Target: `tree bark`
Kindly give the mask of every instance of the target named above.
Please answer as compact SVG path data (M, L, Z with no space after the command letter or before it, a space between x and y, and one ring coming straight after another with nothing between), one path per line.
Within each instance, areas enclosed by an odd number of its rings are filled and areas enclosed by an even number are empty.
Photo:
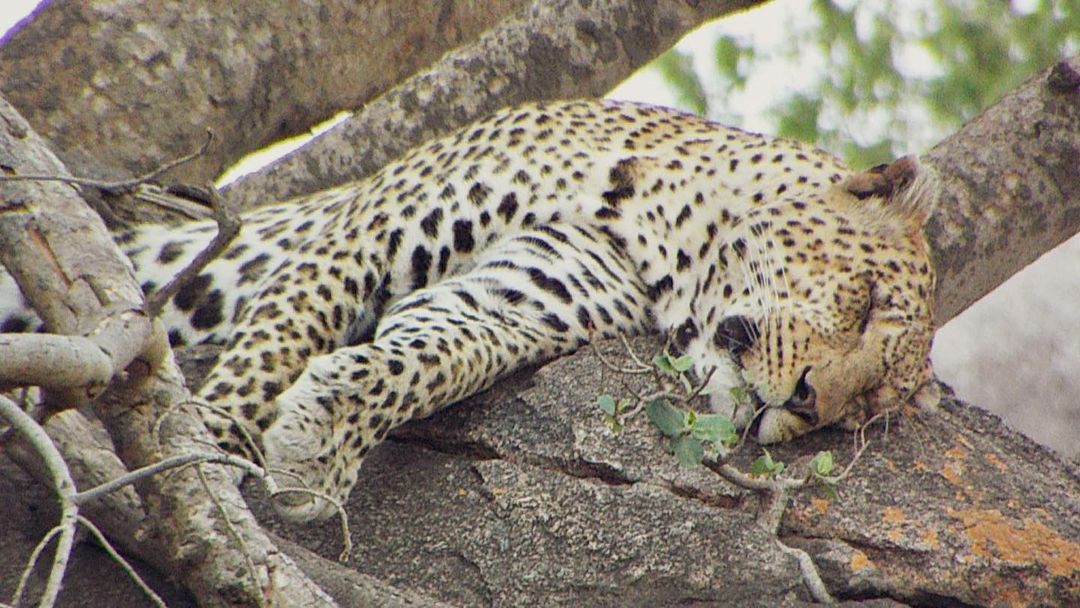
M939 327L1047 251L1080 231L1080 54L1049 68L1008 95L922 156L944 179L940 202L927 230L938 275L936 318Z
M635 0L620 2L581 2L577 0L536 0L524 14L506 19L475 41L445 55L439 61L363 107L354 116L287 157L226 187L225 196L243 207L309 193L368 175L413 146L448 132L507 105L529 101L602 96L638 68L672 46L684 33L708 20L759 4L764 0L704 0L696 3L682 0Z
M129 3L95 2L48 2L38 9L30 22L0 42L0 89L57 151L59 156L76 175L106 179L135 176L199 147L208 128L218 136L218 145L201 158L174 171L173 178L198 184L209 182L244 154L305 131L343 109L357 108L450 49L470 40L504 16L525 7L526 0L440 1L400 0L294 2L256 1L229 3L201 0L180 3L162 0Z

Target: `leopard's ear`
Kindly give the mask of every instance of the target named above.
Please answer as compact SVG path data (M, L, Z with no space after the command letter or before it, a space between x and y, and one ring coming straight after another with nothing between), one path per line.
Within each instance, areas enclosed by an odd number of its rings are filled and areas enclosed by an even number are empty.
M932 170L921 164L915 155L907 155L887 164L882 164L847 178L841 185L846 191L861 200L875 199L880 202L883 208L905 218L914 226L920 228L925 224L937 204L939 188L938 181Z

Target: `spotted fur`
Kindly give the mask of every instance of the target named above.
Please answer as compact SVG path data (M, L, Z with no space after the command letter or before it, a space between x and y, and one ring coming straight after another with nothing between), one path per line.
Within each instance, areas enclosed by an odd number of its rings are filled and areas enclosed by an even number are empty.
M835 158L802 144L747 133L674 111L630 103L585 101L510 108L415 150L369 178L247 214L236 242L169 303L163 315L172 343L219 342L227 346L199 396L236 417L264 451L269 464L293 473L283 483L301 482L340 500L354 487L362 459L391 429L485 388L517 368L572 351L596 337L655 330L673 333L677 347L693 356L697 377L711 376L713 407L732 415L741 426L751 423L753 406L737 407L731 388L747 386L762 410L754 435L763 442L784 440L838 421L850 424L910 399L934 402L929 362L934 278L921 228L933 199L932 181L912 158L853 176ZM216 229L207 222L175 227L146 225L118 236L147 292L164 283L204 247ZM6 331L35 325L8 276L0 277L0 322ZM283 501L281 512L295 521L322 518L332 511L324 501L304 496ZM208 412L205 421L225 448L244 451L239 426Z

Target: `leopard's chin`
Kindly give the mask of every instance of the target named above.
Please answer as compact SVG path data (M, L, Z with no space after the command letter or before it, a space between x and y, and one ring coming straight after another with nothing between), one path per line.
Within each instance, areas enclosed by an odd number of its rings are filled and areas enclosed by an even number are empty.
M816 427L801 417L781 407L771 407L764 410L756 421L756 431L754 435L758 442L762 444L773 444L788 441L812 431Z

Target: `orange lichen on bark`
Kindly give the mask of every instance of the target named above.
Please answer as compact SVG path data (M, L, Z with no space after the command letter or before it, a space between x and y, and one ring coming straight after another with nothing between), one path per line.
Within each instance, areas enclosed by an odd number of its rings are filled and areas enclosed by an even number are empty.
M941 473L944 478L955 485L962 485L962 482L964 470L962 464L954 461L944 463Z
M966 481L967 475L967 463L971 454L971 450L961 446L954 446L943 453L947 460L941 466L940 475L949 482L961 489L956 495L957 502L969 499L975 502L981 501L984 493ZM967 441L963 441L964 445L968 445Z
M939 548L939 539L937 530L933 528L928 528L920 535L920 539L930 550L935 551Z
M871 568L875 567L873 563L863 551L855 551L849 561L849 568L854 573L858 573Z
M893 507L885 507L882 517L882 521L887 524L900 525L907 523L907 518L901 509Z
M893 507L885 507L882 516L882 522L890 527L885 535L892 542L899 544L903 541L904 535L903 527L908 521L906 516L901 509Z
M948 509L948 515L961 521L964 526L963 534L969 539L972 554L983 559L996 559L1022 565L1041 565L1053 576L1070 576L1080 571L1080 544L1063 538L1044 524L1029 517L1018 521L1005 517L999 510L960 510Z
M999 472L1004 473L1008 471L1008 467L1006 463L999 457L995 454L991 452L986 452L984 455L984 459L992 464L997 468Z
M818 497L810 497L810 504L815 513L819 515L825 515L828 509L830 502L826 499Z

